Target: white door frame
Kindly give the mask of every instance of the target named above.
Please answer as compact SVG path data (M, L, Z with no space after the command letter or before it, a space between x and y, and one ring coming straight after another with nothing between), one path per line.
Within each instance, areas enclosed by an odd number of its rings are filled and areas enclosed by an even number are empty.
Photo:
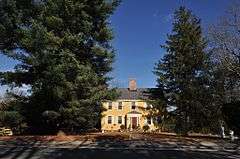
M132 117L137 117L137 125L139 125L140 121L139 121L141 116L143 115L141 114L127 114L127 119L126 124L128 125L126 125L128 129L130 126L130 131L132 131Z

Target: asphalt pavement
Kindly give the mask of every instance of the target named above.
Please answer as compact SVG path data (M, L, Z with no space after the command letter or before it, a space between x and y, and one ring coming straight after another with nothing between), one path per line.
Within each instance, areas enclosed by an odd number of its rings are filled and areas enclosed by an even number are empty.
M195 142L190 142L166 141L151 140L137 139L122 141L107 140L89 141L91 140L76 141L66 142L68 141L56 142L57 141L47 142L43 143L39 141L30 141L28 142L19 140L14 142L0 141L0 158L3 159L134 159L132 158L141 159L186 159L240 159L240 145L233 143L220 141L218 142L207 141Z

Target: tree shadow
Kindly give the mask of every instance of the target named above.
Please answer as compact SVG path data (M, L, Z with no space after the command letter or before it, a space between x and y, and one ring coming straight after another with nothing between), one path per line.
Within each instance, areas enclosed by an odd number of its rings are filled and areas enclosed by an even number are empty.
M18 159L29 159L34 157L36 153L40 150L39 146L45 145L45 144L50 141L40 142L39 143L39 139L35 137L17 137L13 140L5 141L7 143L3 145L1 145L1 149L0 158Z
M194 152L188 151L164 150L134 150L128 149L130 150L124 149L107 149L109 148L101 149L97 149L80 148L76 149L59 149L55 151L46 158L59 159L109 159L107 158L116 159L130 159L134 158L141 159L148 159L146 158L153 159L205 159L225 159L229 158L234 159L238 159L239 157L238 155L229 157L229 154L219 154L211 152ZM57 156L55 155L58 154Z
M109 159L107 158L116 159L126 159L130 158L147 159L188 159L220 159L225 158L238 159L240 155L238 151L231 152L221 151L192 151L187 149L181 150L181 146L185 146L190 147L194 145L198 147L198 142L190 141L184 144L180 141L175 139L171 140L164 139L160 141L141 138L135 139L130 139L125 136L120 134L116 135L98 135L93 138L91 143L87 137L83 140L75 140L80 142L79 144L71 147L54 147L46 147L47 141L39 143L39 140L30 140L27 138L19 139L15 141L15 147L9 147L9 149L5 148L5 153L1 150L0 154L0 158L15 159L29 159L33 158L46 159ZM207 146L202 146L201 148L211 149ZM160 145L166 148L165 149L161 149ZM45 145L45 147L40 147Z
M220 159L227 158L238 159L240 155L236 152L232 153L224 152L197 151L185 150L172 150L175 148L179 148L182 144L177 142L174 146L166 142L162 143L165 147L169 146L169 150L161 150L154 142L146 140L140 139L129 140L127 139L123 139L121 135L112 136L110 135L106 135L104 136L96 136L94 141L95 145L92 147L86 148L88 147L81 147L81 145L73 149L58 149L54 152L50 153L48 157L54 159L80 159L78 158L85 159L109 159L107 158L116 159L129 159L133 158L144 159L148 158L155 159L153 158L160 159ZM188 143L184 146L190 146L197 143ZM203 148L208 148L207 146Z

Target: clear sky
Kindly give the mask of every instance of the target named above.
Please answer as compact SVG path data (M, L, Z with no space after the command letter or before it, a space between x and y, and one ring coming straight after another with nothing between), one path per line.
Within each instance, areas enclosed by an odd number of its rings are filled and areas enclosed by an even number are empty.
M113 86L127 87L129 78L137 78L138 87L154 87L156 83L156 78L152 72L154 65L162 56L165 52L159 46L164 43L166 39L166 35L171 32L172 15L175 9L182 5L184 5L192 10L194 14L201 18L203 29L206 30L209 25L216 22L219 17L223 15L226 9L234 0L122 0L122 2L115 13L110 19L115 36L113 41L113 45L116 50L116 59L114 65L114 69L111 75L114 79L112 82ZM0 54L0 70L11 70L15 63Z
M114 65L114 70L112 74L115 79L113 83L121 87L127 87L129 78L136 78L139 87L154 87L156 84L156 76L152 73L154 65L162 56L165 52L159 46L164 43L166 39L166 34L171 33L173 13L175 9L182 5L184 5L192 10L194 14L201 18L203 29L206 31L209 25L216 22L219 17L224 15L224 13L233 0L161 0L123 0L123 1L111 19L111 20L115 34L114 46L117 52L116 61Z

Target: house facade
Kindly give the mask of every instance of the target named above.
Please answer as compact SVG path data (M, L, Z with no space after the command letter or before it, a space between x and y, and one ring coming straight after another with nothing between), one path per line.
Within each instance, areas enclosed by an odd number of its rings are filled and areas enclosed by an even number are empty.
M107 110L102 113L101 126L102 131L117 131L121 129L121 127L123 127L128 130L141 129L142 129L144 125L148 125L151 131L157 128L154 126L153 119L149 116L150 112L151 104L150 106L147 102L148 96L147 94L148 88L137 88L136 80L132 79L129 82L129 88L120 88L116 90L119 94L119 95L118 99L114 101L107 101L103 102L103 107Z

